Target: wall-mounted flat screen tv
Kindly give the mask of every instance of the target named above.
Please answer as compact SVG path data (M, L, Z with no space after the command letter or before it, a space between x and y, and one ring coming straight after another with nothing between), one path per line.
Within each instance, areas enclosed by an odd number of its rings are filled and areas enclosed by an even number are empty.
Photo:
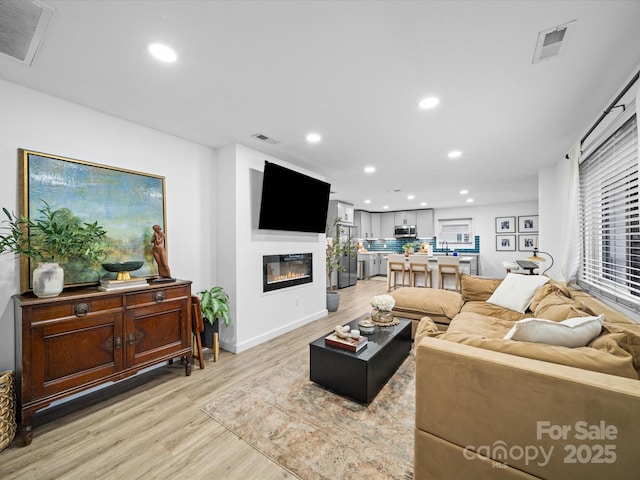
M265 162L259 220L259 229L321 233L325 232L330 190L330 184L284 167L271 162Z

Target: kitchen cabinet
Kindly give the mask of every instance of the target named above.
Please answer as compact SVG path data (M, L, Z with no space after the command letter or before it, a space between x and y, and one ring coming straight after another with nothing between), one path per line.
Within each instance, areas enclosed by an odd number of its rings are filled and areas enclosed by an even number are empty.
M419 238L431 238L435 235L434 222L434 213L433 209L423 209L417 211L416 228L417 226L417 234Z
M191 281L177 281L145 287L103 292L94 287L71 289L54 298L38 298L30 294L14 296L16 344L16 373L20 385L18 393L22 425L22 445L30 445L32 438L31 420L34 413L55 401L91 388L128 377L147 367L181 357L185 359L185 374L190 376L192 351L191 342Z
M338 200L331 200L329 203L327 221L328 223L333 224L333 222L336 217L340 217L341 220L340 223L345 224L354 224L354 205Z
M385 212L381 214L381 234L380 238L394 238L394 231L395 223L394 212Z
M368 239L374 238L372 230L371 213L366 211L360 210L354 210L354 224L358 229L357 238Z
M372 237L370 238L377 239L382 238L381 229L381 213L377 212L371 212L371 227Z
M415 210L411 211L398 211L394 212L394 225L417 225L417 215Z

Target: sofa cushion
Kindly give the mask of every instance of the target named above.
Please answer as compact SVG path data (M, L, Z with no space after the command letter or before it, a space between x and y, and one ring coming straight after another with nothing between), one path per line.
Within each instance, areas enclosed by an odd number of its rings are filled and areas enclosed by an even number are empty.
M401 316L403 313L423 316L445 317L452 319L460 310L464 302L462 296L457 292L438 289L414 287L404 287L395 290L389 294L395 299L395 305L393 312Z
M631 356L614 355L602 350L586 347L570 348L566 347L527 342L505 341L501 339L494 339L475 334L469 334L458 331L450 332L446 331L431 335L439 339L468 345L494 351L583 369L613 375L635 379L640 377L634 368Z
M502 283L502 279L484 278L465 274L461 274L461 293L465 301L486 301L491 296L498 286Z
M604 313L607 322L618 324L628 324L635 325L636 323L621 312L593 297L584 291L571 289L571 296L572 299L581 303L597 314Z
M538 288L550 280L548 277L533 275L525 275L509 273L487 301L489 303L522 313L527 309L533 298Z
M484 315L480 313L472 312L460 312L451 322L447 331L459 331L470 334L476 334L491 338L502 339L508 333L515 323L515 321L507 320L490 315Z
M535 311L541 301L549 295L553 293L556 293L567 298L571 298L571 294L569 289L566 284L567 283L556 281L551 279L537 290L533 298L529 307L530 311Z
M513 322L520 320L524 318L532 317L533 315L529 313L524 314L482 301L471 301L465 303L461 310L461 313L465 313L470 312L492 317L495 317Z
M534 312L534 317L555 321L562 321L571 318L583 316L592 316L596 313L583 303L583 302L571 299L558 292L555 292L548 295L539 302Z
M592 348L604 351L610 354L625 358L629 356L632 358L633 365L640 378L640 325L622 324L612 324L605 321L603 325L603 333L592 341L588 346Z
M514 340L562 346L573 348L587 345L601 333L604 315L574 318L558 322L544 319L534 318L525 319L517 322L505 336L504 340Z

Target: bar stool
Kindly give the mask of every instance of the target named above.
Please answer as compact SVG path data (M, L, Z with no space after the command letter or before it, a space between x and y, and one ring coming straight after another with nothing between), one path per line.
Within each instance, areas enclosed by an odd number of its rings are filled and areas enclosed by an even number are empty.
M416 274L420 274L424 275L424 287L428 287L431 288L433 284L432 281L432 269L429 268L428 263L428 255L409 255L409 285L415 287L416 285Z
M454 277L455 291L461 291L460 281L459 262L460 260L458 256L440 256L437 257L439 281L439 288L444 290L444 275L453 275Z
M388 278L387 280L389 292L399 287L405 286L405 273L407 274L410 272L406 266L405 255L401 254L388 254ZM399 273L401 277L400 285L398 285L397 276Z

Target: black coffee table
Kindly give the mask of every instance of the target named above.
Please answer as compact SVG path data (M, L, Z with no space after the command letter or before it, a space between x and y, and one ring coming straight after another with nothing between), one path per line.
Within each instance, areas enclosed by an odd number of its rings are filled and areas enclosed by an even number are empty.
M411 347L411 320L399 319L400 324L389 327L376 327L375 334L367 335L369 344L361 350L355 353L336 347L326 346L324 339L331 331L310 343L310 380L339 394L353 399L360 403L370 403L381 389L391 377L409 354ZM357 329L358 322L368 315L364 315L348 323L352 329Z

